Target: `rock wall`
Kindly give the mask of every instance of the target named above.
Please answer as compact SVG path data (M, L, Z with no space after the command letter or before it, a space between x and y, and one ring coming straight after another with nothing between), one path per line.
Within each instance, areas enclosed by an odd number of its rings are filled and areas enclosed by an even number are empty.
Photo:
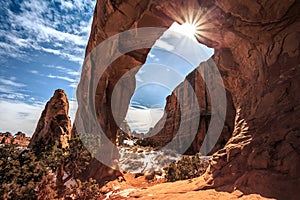
M299 26L299 1L287 1L283 2L271 1L254 2L250 1L238 1L234 3L227 1L215 1L217 9L224 14L224 18L220 21L222 25L220 30L222 38L219 42L220 47L215 50L215 62L223 75L223 79L227 88L231 92L236 110L235 126L233 136L222 150L214 154L210 167L206 175L207 181L213 187L220 187L229 191L238 188L247 193L256 192L268 197L276 197L280 199L296 199L299 194L297 186L300 182L300 176L296 169L300 167L299 145L300 141L300 125L298 121L300 114L300 96L296 91L299 86L300 78L299 57L299 32L295 32Z
M69 138L70 140L72 127L70 119L68 115L69 107L69 103L66 95L64 91L59 89L54 92L53 97L48 101L43 111L39 120L35 131L30 142L29 147L32 147L35 143L41 139L43 139L45 145L59 140L63 147L67 147Z
M147 138L143 139L144 144L149 144L154 147L162 147L169 143L175 135L176 135L180 125L185 127L183 129L183 137L177 138L177 141L173 144L181 146L185 144L186 138L194 138L194 140L185 153L186 154L195 154L199 152L210 123L212 113L210 96L209 91L206 87L202 77L209 79L208 76L212 76L209 71L204 72L204 67L200 65L198 68L193 71L186 77L185 81L175 88L171 95L167 96L164 114L161 120L159 120L153 129L152 129L146 134ZM233 131L234 125L235 111L232 100L231 94L227 91L226 93L227 97L227 107L226 118L223 129L218 141L212 149L207 151L211 154L224 147L227 142L230 138ZM195 110L194 105L191 101L191 92L195 92L200 110L200 120L196 136L193 136L189 127L192 127L192 123L195 123L195 120L188 120L181 124L181 109L187 111L188 115L192 118ZM189 84L194 91L189 90L188 85Z
M265 196L289 199L296 199L299 195L300 176L297 169L300 169L300 127L299 123L300 111L300 95L298 91L300 83L299 57L299 6L300 2L295 0L279 1L275 0L261 1L240 0L236 1L220 0L197 1L175 0L164 1L158 0L129 0L125 1L113 0L98 0L87 50L87 54L101 42L112 35L129 29L148 26L169 27L174 20L181 23L188 10L203 12L202 21L198 37L198 41L216 49L214 59L222 75L226 89L230 92L236 112L233 135L229 141L222 150L215 153L206 174L207 186L199 186L199 189L210 187L228 190L239 189L246 193L255 192ZM115 74L110 72L101 78L98 89L97 107L105 110L108 112L98 112L100 124L106 123L106 132L114 143L116 138L116 125L111 119L109 102L115 80L127 71L135 66L137 62L144 62L148 50L131 53L122 57L125 61L111 66ZM130 92L119 103L129 105ZM109 176L103 169L104 175Z

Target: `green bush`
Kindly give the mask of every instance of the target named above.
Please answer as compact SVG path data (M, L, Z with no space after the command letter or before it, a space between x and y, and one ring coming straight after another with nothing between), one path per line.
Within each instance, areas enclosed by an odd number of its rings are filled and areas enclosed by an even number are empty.
M65 199L69 199L67 198L78 200L96 200L100 198L101 196L100 190L99 186L94 179L90 178L88 181L82 182L78 179L76 179L76 183L71 185L67 192L70 194L67 194Z
M168 182L172 182L180 180L184 180L193 178L198 177L203 174L208 166L208 161L206 160L201 159L199 154L197 154L193 156L186 156L182 157L182 159L176 162L171 163L171 164L163 169L166 171L166 179Z
M37 187L42 178L47 172L45 165L37 159L34 153L30 150L25 149L25 150L20 149L13 145L2 147L0 149L0 199L28 199L28 200L37 198Z
M76 181L76 186L74 184L70 190L66 183L73 178L78 176L86 167L89 163L91 157L88 151L84 147L79 138L75 137L69 141L69 147L63 149L58 141L46 145L42 139L35 144L32 149L25 149L19 148L14 145L8 145L0 148L0 199L8 200L13 199L37 199L48 200L61 199L65 197L67 191L72 191L76 194L72 195L80 198L76 199L94 199L89 195L99 196L99 185L93 180L85 182Z

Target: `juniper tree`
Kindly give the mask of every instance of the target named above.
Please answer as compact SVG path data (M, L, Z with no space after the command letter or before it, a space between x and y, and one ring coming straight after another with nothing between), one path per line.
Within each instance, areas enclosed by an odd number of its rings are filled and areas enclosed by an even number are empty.
M37 191L36 189L38 184L42 178L47 172L43 162L39 161L35 155L31 150L25 149L20 149L13 145L9 145L0 148L0 199L37 199Z

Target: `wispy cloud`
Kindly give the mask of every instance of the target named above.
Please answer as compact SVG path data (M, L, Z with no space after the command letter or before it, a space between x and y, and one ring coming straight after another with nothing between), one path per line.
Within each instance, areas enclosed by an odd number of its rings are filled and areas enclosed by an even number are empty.
M165 41L161 40L157 40L155 44L155 47L167 50L167 51L171 51L175 49L175 47L174 46L170 44Z
M68 86L72 88L77 88L78 81L81 73L80 71L76 71L62 66L48 65L46 66L48 67L57 70L57 71L66 75L68 75L69 76L64 76L54 75L50 74L46 76L49 78L55 78L67 81L72 83Z
M72 122L74 122L74 121L76 114L78 106L78 104L76 100L69 99L69 115Z
M9 92L11 93L1 94L0 93L0 98L6 99L17 100L25 100L26 97L28 97L28 95L21 93L13 92Z
M95 3L95 0L88 0L86 1L76 0L72 2L61 0L50 1L43 0L39 1L31 0L26 0L18 5L20 12L13 12L9 3L1 3L8 24L0 24L0 37L5 38L3 43L0 43L0 47L10 52L9 56L13 56L15 58L21 58L27 55L28 57L32 56L19 49L28 49L29 48L57 55L64 59L82 64L84 53L84 49L88 39L91 25L91 16L89 19L84 18L87 14L92 15ZM63 10L67 10L63 13L58 9L57 4Z
M127 113L126 119L128 123L132 130L134 130L138 132L144 132L144 133L148 132L149 128L154 127L156 123L160 120L164 113L164 109L162 108L145 108L147 107L139 108L130 106Z
M46 48L42 47L41 50L43 50L45 52L53 54L61 57L73 62L79 62L77 63L82 64L83 60L83 56L76 55L70 54L63 52L63 50L54 49Z
M80 76L81 72L77 71L68 71L67 74L74 76Z
M72 88L77 88L78 84L76 83L72 83L68 86Z
M5 85L16 87L24 87L27 85L20 83L13 81L15 80L6 79L2 77L0 77L0 83L4 84Z
M83 62L85 47L88 41L92 20L96 0L55 0L51 1L43 0L38 1L34 0L24 0L19 2L9 1L0 1L0 63L5 66L1 68L0 85L0 110L6 115L0 115L0 127L1 131L10 131L14 132L20 130L24 131L28 133L32 133L46 101L49 96L49 90L55 89L54 87L61 87L69 94L77 85L80 74L77 70ZM48 65L59 62L61 66L51 66L52 69L46 69L44 65ZM74 113L75 116L76 101L69 101ZM18 70L22 68L17 74L13 76L14 70L11 68ZM54 83L56 84L45 84L45 82ZM48 89L47 93L41 90Z
M24 100L28 95L24 93L22 87L23 89L26 85L22 83L16 82L16 78L15 77L11 77L7 79L3 78L5 77L0 77L0 98L9 99L13 99Z
M15 133L18 131L22 131L29 135L31 135L34 131L38 120L40 116L43 109L43 105L39 104L32 105L28 104L18 101L11 101L4 99L0 99L0 109L2 113L8 113L4 115L0 115L0 128L2 132L9 131Z
M34 74L38 74L40 73L36 70L29 70L30 73Z
M77 82L76 81L76 80L69 77L61 76L57 76L49 74L47 77L50 78L54 79L58 79L66 81L73 83Z

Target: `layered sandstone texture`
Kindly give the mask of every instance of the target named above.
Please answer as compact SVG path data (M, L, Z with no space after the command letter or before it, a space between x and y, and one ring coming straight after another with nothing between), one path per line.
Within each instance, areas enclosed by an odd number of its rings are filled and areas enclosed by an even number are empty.
M204 79L212 81L213 77L212 72L204 68L201 64L198 68L193 71L186 77L185 81L175 88L171 95L168 96L166 100L166 104L163 117L158 122L153 129L152 129L146 134L147 138L143 139L145 144L155 147L164 147L175 137L178 132L180 125L182 130L181 137L176 138L177 141L173 144L179 147L185 145L189 138L194 138L191 145L187 148L186 154L194 154L199 153L202 145L210 124L212 114L216 115L218 113L212 113L211 97L204 81ZM211 147L207 147L206 153L211 154L224 147L227 142L230 138L233 131L234 123L235 111L232 100L231 94L227 91L226 93L227 99L226 103L227 105L227 111L223 129L216 144ZM198 102L199 110L195 108L192 96L195 94ZM191 128L195 122L198 124L196 134L192 132ZM185 110L188 120L183 120L181 110ZM194 112L200 112L200 115L199 121L195 121L194 115L199 114Z
M299 1L291 0L284 1L270 0L262 0L258 1L242 0L235 1L221 0L195 1L177 0L162 1L158 0L129 0L125 1L113 0L97 0L90 38L87 47L87 55L100 43L114 34L130 29L148 26L161 27L168 27L175 21L182 23L188 12L200 13L200 22L198 41L216 50L213 58L222 76L227 91L231 94L234 107L236 111L233 131L231 137L222 150L214 154L210 165L205 175L206 185L199 185L199 189L214 188L225 190L239 189L245 193L259 193L267 197L276 197L280 199L296 199L299 195L300 175L299 171L300 167L300 94L298 90L300 85L299 48ZM110 139L115 142L118 127L111 114L111 96L115 84L124 74L144 62L148 50L129 53L115 61L101 78L97 88L96 101L96 108L99 122ZM125 116L129 101L134 89L134 79L128 78L127 90L120 91L119 105L122 107L120 117ZM103 176L109 177L110 173L103 171Z
M68 141L71 137L71 133L72 127L71 121L68 115L69 107L69 103L66 95L64 91L59 89L54 92L53 97L48 101L43 111L39 120L35 131L30 142L29 147L31 147L37 142L42 141L45 145L50 144L56 141L60 142L63 148L68 146Z

